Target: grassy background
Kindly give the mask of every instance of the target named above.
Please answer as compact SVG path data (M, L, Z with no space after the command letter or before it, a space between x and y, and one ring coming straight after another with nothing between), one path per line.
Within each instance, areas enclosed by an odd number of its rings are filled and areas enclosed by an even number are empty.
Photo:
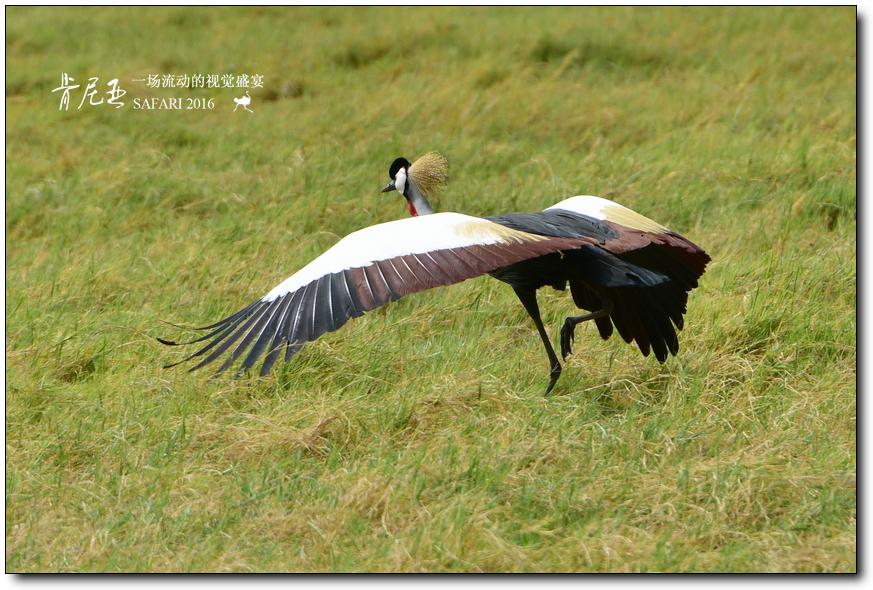
M856 18L853 8L468 9L6 8L6 571L856 571ZM452 181L436 207L478 215L541 209L576 193L610 197L677 230L706 248L715 260L690 300L680 355L662 366L617 339L602 343L592 326L579 326L575 350L552 397L542 398L548 366L532 324L509 288L487 277L400 300L312 343L266 379L232 382L160 367L183 354L160 346L154 338L184 336L161 321L203 325L238 310L354 229L407 215L398 195L379 195L393 157L417 157L434 148L451 157ZM264 74L248 111L232 112L235 89L150 89L131 79L166 74ZM58 110L60 76L122 80L125 107L78 105L85 85L74 91L69 111ZM134 97L215 98L213 110L133 110ZM568 294L544 290L539 298L552 331L573 308Z

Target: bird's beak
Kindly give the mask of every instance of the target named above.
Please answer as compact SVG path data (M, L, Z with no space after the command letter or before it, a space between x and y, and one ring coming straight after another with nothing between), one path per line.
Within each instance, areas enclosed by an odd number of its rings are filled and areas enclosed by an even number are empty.
M381 190L382 193L390 192L391 191L396 190L395 182L393 181L392 181Z

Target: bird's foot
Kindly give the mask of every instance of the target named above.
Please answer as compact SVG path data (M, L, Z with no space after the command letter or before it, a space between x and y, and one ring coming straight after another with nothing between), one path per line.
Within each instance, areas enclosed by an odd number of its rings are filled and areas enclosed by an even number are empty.
M572 344L574 341L574 335L576 323L572 322L570 318L567 318L560 332L560 341L562 358L566 361L567 357L572 351Z
M562 368L560 364L556 362L550 372L550 381L543 395L548 396L557 382L562 372Z

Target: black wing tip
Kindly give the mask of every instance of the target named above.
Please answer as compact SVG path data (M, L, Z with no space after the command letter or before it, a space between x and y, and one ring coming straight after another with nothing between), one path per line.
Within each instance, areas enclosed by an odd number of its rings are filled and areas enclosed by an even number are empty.
M174 341L168 340L158 337L156 337L156 340L161 343L165 345L172 346L176 346L180 344Z

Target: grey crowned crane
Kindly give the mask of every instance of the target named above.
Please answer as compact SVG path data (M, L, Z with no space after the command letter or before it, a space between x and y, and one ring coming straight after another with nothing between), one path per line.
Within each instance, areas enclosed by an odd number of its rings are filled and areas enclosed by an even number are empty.
M653 351L660 363L678 352L677 330L682 330L688 292L696 287L710 258L699 246L644 216L608 200L591 196L573 196L541 212L515 213L479 218L456 213L434 213L428 199L447 182L447 160L433 151L412 164L404 158L395 159L388 172L392 181L381 192L398 191L406 198L412 217L367 227L348 236L246 308L214 324L199 329L210 333L186 344L209 342L180 363L206 355L191 371L207 365L231 350L216 376L245 354L240 372L247 372L265 355L259 375L267 375L283 351L286 362L306 343L343 326L348 320L406 295L488 274L510 285L535 323L549 359L550 380L545 392L549 394L563 370L539 314L536 291L546 285L562 291L569 285L575 306L590 313L567 318L559 331L562 358L570 354L576 325L593 319L602 338L609 339L614 327L627 343L635 342L645 357Z

